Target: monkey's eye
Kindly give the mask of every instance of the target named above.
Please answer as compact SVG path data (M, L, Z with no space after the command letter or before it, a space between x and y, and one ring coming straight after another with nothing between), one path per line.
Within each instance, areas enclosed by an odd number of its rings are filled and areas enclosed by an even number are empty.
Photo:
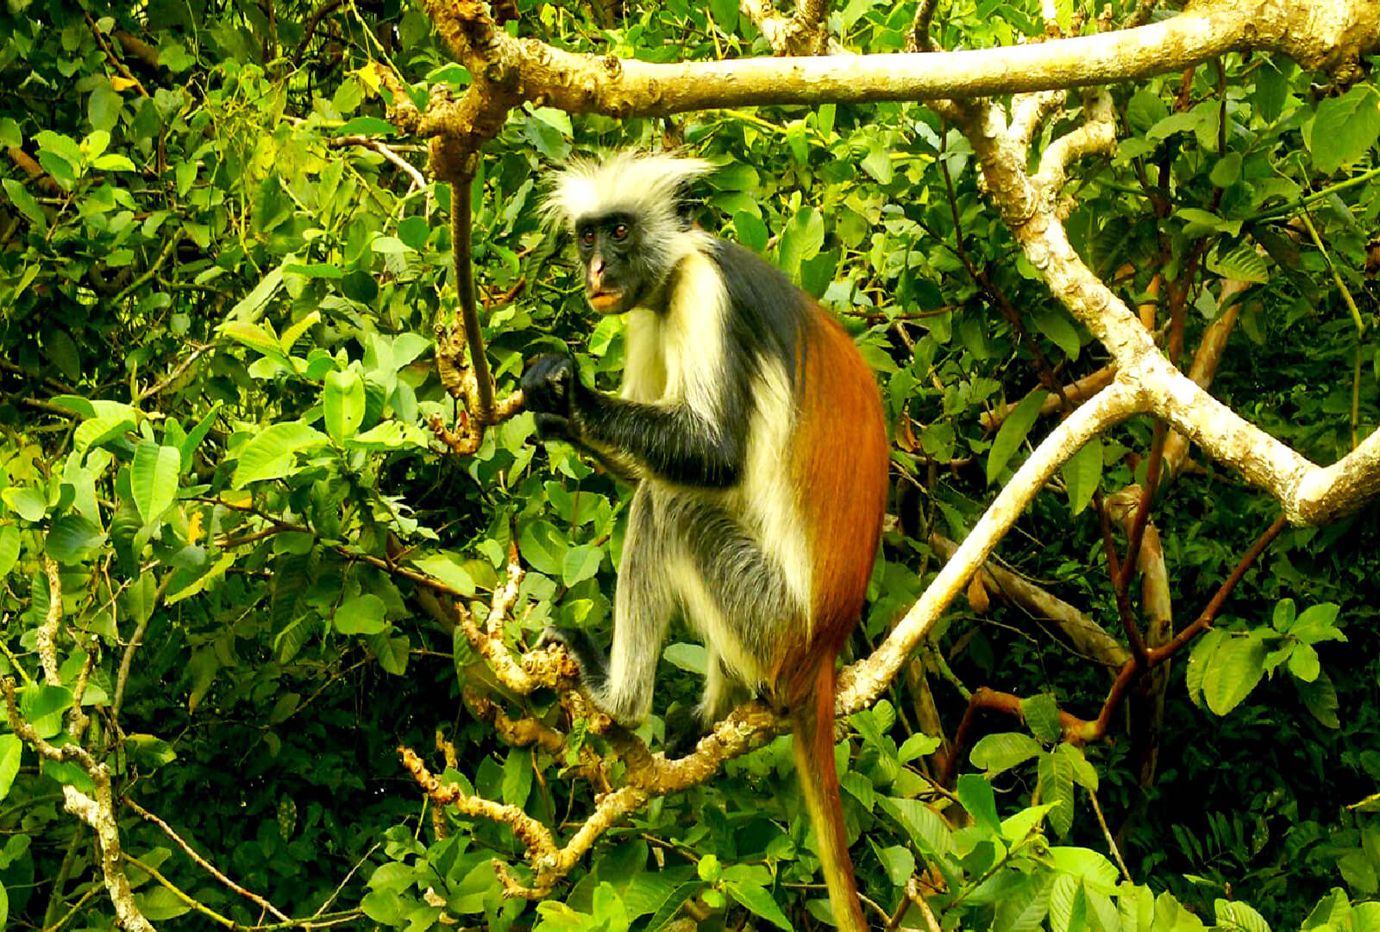
M588 246L594 246L596 239L596 232L591 228L587 228L580 233L580 240L583 245Z
M629 231L628 225L620 223L614 227L611 234L613 239L621 242L627 238Z

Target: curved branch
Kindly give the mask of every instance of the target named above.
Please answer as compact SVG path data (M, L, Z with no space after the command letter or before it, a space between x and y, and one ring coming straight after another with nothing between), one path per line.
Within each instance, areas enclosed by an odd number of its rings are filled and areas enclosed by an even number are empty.
M997 496L945 566L880 647L869 658L846 668L840 676L837 714L849 714L868 705L877 698L950 602L962 591L969 578L982 566L997 544L1052 475L1087 442L1110 427L1146 409L1146 399L1131 381L1120 376L1110 386L1076 409L1043 440Z

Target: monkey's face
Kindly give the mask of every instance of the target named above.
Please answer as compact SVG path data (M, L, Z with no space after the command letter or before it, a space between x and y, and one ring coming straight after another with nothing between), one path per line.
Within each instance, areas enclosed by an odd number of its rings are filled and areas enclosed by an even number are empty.
M641 232L630 213L612 213L582 218L577 222L575 231L579 252L585 271L585 289L590 305L601 314L623 313L637 307L650 291L656 276L649 252L642 240Z

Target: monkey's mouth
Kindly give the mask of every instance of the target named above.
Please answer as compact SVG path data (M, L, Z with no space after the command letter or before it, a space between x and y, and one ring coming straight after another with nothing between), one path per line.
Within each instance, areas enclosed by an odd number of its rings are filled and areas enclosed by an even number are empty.
M594 309L602 313L606 313L617 310L622 303L623 295L622 290L601 290L589 295L589 302Z

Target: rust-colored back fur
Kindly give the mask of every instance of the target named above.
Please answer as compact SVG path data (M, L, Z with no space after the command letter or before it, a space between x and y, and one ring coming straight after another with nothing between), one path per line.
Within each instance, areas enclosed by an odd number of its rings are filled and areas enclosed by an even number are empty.
M843 647L859 619L878 544L887 490L888 446L878 389L873 374L842 327L819 307L806 331L802 363L803 390L791 468L812 563L812 638L802 657L784 657L777 689L780 698L793 704L814 691L816 672L803 658L834 657Z

